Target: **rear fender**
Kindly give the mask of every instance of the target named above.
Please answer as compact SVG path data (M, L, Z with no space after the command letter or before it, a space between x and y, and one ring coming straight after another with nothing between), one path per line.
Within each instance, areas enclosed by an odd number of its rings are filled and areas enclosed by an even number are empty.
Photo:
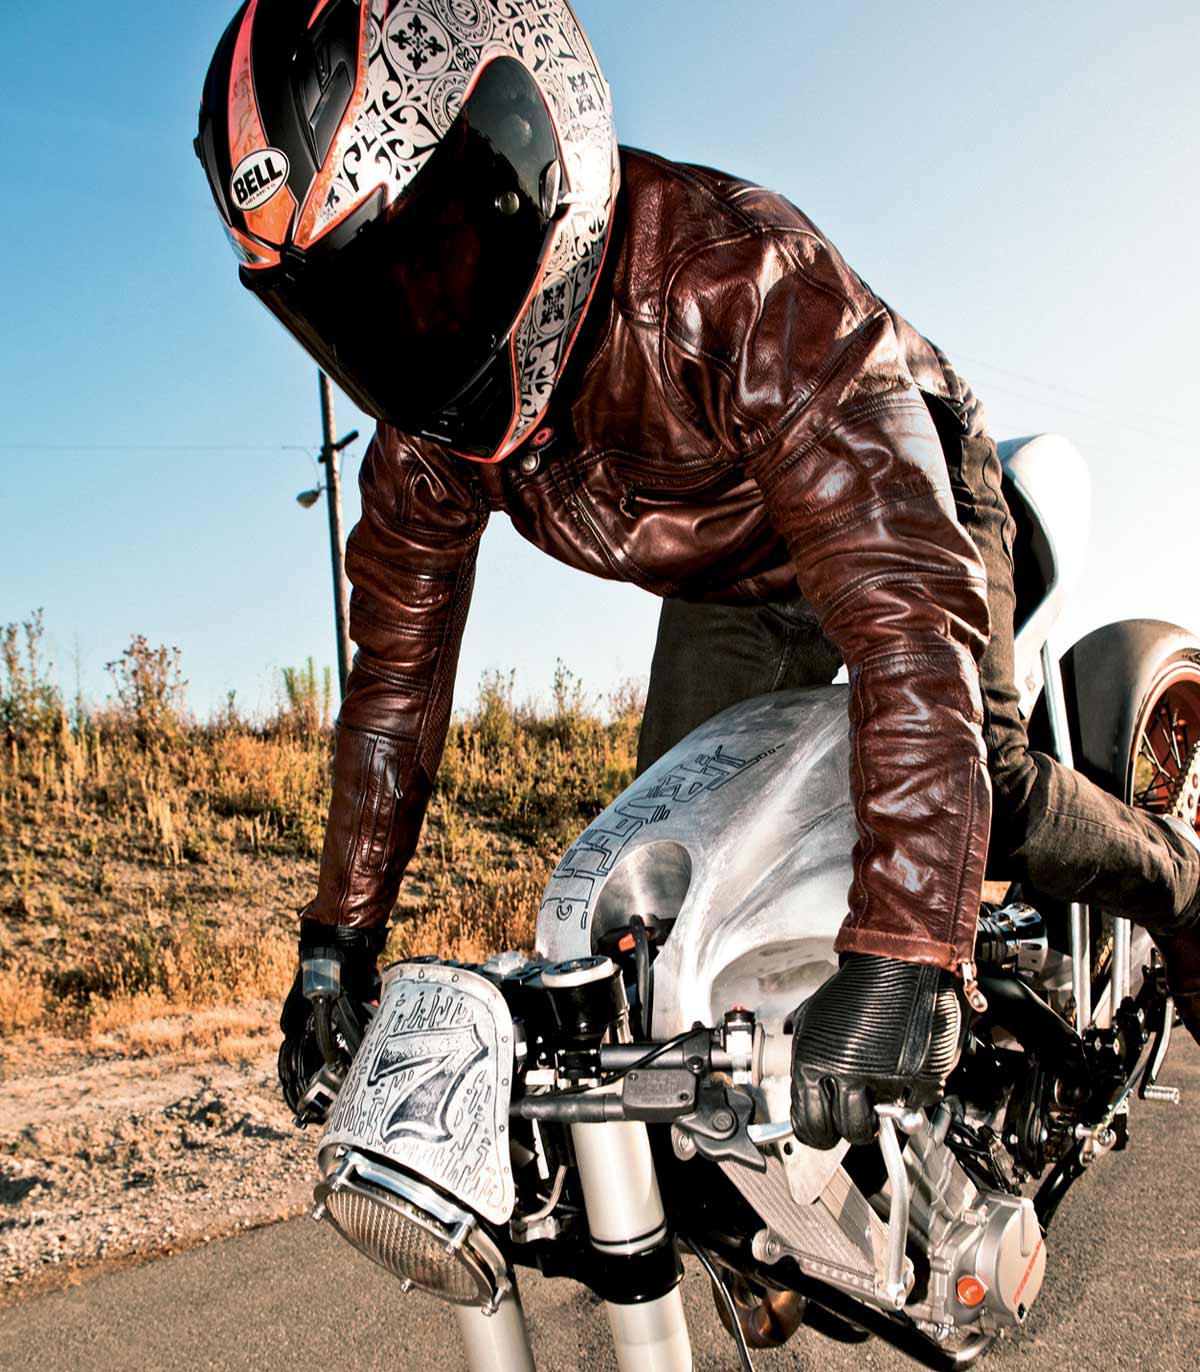
M1148 708L1175 671L1200 667L1200 639L1188 630L1166 621L1142 619L1116 622L1094 630L1072 646L1062 659L1063 682L1069 715L1075 767L1101 787L1129 802L1132 796L1134 743L1143 726Z

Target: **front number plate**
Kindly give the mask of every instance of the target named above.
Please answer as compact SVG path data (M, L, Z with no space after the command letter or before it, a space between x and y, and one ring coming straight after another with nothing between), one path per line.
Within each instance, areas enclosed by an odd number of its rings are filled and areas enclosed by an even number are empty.
M385 972L380 1004L339 1093L319 1148L323 1167L339 1150L350 1148L381 1156L443 1189L462 1204L498 1224L509 1220L515 1201L508 1140L508 1118L514 1057L512 1018L502 995L488 980L474 973L434 964L397 964Z

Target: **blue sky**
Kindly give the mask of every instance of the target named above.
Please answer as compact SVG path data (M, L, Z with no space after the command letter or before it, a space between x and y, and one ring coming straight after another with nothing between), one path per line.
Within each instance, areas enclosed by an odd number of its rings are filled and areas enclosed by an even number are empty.
M1095 487L1090 575L1068 627L1073 633L1124 615L1154 615L1200 628L1192 548L1200 479L1194 421L1198 187L1200 12L1191 2L954 5L719 3L715 0L579 0L577 8L613 87L620 138L676 158L713 164L782 189L818 223L875 289L952 355L984 399L997 436L1057 429L1072 438L1092 462ZM136 633L181 646L192 706L203 715L233 689L246 708L269 708L282 664L334 661L324 512L302 512L292 497L315 481L310 456L320 437L314 366L242 289L191 148L200 84L233 0L194 0L178 5L66 3L4 6L0 21L7 79L0 91L0 256L3 518L0 624L43 606L64 687L104 697L105 667ZM560 568L492 521L461 661L459 700L470 700L482 670L516 668L521 693L546 692L559 656L597 693L646 670L658 609L651 597ZM338 432L370 425L339 397ZM347 482L347 525L358 515L353 480ZM351 477L364 444L349 450Z

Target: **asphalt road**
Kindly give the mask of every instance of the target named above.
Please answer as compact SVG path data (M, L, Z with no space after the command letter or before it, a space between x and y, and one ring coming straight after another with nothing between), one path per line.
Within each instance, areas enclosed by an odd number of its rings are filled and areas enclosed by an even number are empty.
M97 1277L69 1291L36 1297L0 1313L0 1369L70 1372L277 1372L324 1368L374 1372L420 1369L466 1372L454 1321L448 1309L423 1295L401 1296L397 1284L322 1226L300 1219L137 1268ZM1069 1194L1050 1233L1048 1280L1024 1330L995 1347L983 1361L989 1372L1112 1372L1132 1368L1187 1372L1200 1368L1200 1172L1195 1163L1200 1130L1200 1049L1182 1042L1173 1050L1164 1081L1184 1088L1182 1106L1135 1105L1130 1149L1103 1159ZM526 1275L522 1285L540 1369L612 1372L615 1364L602 1307L584 1290ZM760 1372L894 1372L915 1364L878 1342L844 1347L803 1328L785 1349L755 1357ZM737 1368L736 1356L714 1313L707 1281L693 1264L684 1285L698 1372Z

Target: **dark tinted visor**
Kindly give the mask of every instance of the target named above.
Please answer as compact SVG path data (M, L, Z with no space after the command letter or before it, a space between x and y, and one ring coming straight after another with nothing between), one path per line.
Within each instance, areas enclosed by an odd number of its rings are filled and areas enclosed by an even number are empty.
M487 366L507 340L548 246L561 176L558 147L548 109L531 75L513 58L496 58L485 68L459 116L401 201L364 222L348 240L339 233L307 254L287 253L280 268L242 270L242 279L362 409L403 429L419 433Z

